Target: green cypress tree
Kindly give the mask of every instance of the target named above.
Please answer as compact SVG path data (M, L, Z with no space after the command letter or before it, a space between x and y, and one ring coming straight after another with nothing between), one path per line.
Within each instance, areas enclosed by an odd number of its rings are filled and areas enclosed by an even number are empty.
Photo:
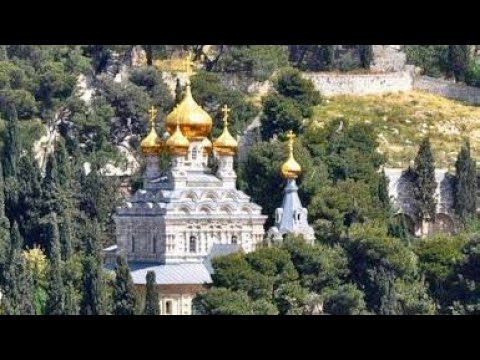
M3 171L1 161L0 164L0 288L1 286L3 277L4 265L6 263L8 250L10 241L10 224L8 219L5 214L5 187L3 175Z
M116 315L134 315L136 306L136 299L134 289L134 285L130 273L127 262L124 256L118 256L117 258L116 275L114 287L114 309L113 313Z
M384 170L383 168L379 178L378 189L378 197L383 208L386 213L390 213L391 209L391 202L388 189L389 184L389 180L386 175Z
M85 315L107 315L107 306L105 296L105 286L101 266L97 258L92 255L86 255L83 261L82 294L83 295L80 307L80 314Z
M64 139L60 138L56 143L54 155L56 159L57 168L57 181L58 185L65 188L69 186L69 183L71 179L71 169L70 162Z
M50 153L47 158L45 174L43 181L45 211L47 214L55 211L56 213L59 209L57 200L58 184L58 178L57 159L54 153Z
M49 248L49 253L50 265L48 279L47 301L46 306L46 315L61 315L65 313L65 290L63 282L62 273L61 253L59 239L59 234L57 217L55 213L53 213L47 226L48 231L47 236L50 245Z
M23 240L20 234L16 221L12 226L10 236L11 240L8 257L4 274L3 294L4 294L3 304L5 314L10 315L34 315L35 311L33 295L34 291L32 274L28 270L26 266L26 261L22 251Z
M470 144L468 140L462 147L459 153L455 164L456 174L454 200L454 206L456 214L465 222L469 218L475 215L477 206L476 201L477 186L476 163L471 155Z
M6 106L7 109L6 114L7 117L4 144L4 150L3 165L4 174L5 178L11 177L15 178L17 173L17 165L18 147L17 130L18 117L16 108L13 103L7 103Z
M414 201L416 206L418 219L429 221L434 221L436 210L435 192L437 185L435 178L435 174L434 159L429 138L427 136L422 142L415 160L414 169L414 184L413 189Z
M469 68L470 56L470 50L469 45L448 45L448 72L450 77L454 77L458 81L465 81L465 77L467 72Z
M79 296L73 284L67 284L65 288L65 307L64 314L67 315L79 315L80 311L79 306Z
M361 66L366 69L370 69L370 66L373 60L373 45L359 45L359 50Z
M159 297L158 290L156 284L156 276L154 271L148 271L146 277L146 289L145 306L143 314L146 315L160 315L160 310Z
M71 220L71 216L69 212L65 213L65 211L62 215L61 223L60 221L59 226L59 234L61 249L62 260L67 261L73 254L73 247L72 243L73 233L72 235L73 230L73 226Z
M18 224L15 220L11 228L10 235L9 256L11 258L12 258L15 251L21 251L24 244L23 238L22 237L20 233Z

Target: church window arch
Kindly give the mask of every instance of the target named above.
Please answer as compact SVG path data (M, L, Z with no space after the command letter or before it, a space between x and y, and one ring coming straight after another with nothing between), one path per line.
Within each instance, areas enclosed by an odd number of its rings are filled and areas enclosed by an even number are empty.
M155 255L157 252L157 239L155 235L152 240L152 251Z
M189 251L192 253L196 252L197 239L196 236L191 236L189 240Z
M131 252L134 253L135 253L135 238L133 235L131 238Z

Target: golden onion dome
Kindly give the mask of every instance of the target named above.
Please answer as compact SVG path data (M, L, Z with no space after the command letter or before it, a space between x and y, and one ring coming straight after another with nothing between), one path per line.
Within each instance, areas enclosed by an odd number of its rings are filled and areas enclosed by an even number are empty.
M182 133L190 140L198 140L208 136L212 129L213 123L212 119L208 113L194 100L191 93L191 89L189 84L187 84L186 91L184 98L166 118L165 125L167 131L173 134L178 120Z
M301 166L298 163L294 158L293 153L293 144L294 140L293 140L295 136L291 130L286 134L289 140L288 144L289 152L289 156L287 160L281 167L280 171L282 176L286 179L296 179L301 174L302 170Z
M188 154L189 147L190 143L188 139L184 136L178 123L177 122L176 128L172 135L166 140L165 145L171 155L177 155L184 156Z
M212 142L206 137L202 140L202 144L203 152L204 156L205 156L209 155L212 151L213 147Z
M155 128L155 121L157 113L156 108L152 106L150 110L149 109L150 117L151 129L149 133L141 142L140 146L143 154L148 155L157 155L161 152L162 148L162 142L160 138L157 134Z
M233 137L230 133L228 129L228 113L231 111L226 104L222 109L222 111L224 114L224 129L222 134L214 141L213 145L215 150L218 155L223 156L231 156L235 155L238 145L237 141Z

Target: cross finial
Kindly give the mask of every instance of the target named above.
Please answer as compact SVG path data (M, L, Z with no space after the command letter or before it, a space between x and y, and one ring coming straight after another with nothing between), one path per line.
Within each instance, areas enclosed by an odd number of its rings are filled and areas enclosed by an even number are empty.
M296 136L293 132L292 130L289 130L286 135L288 139L288 145L290 153L292 154L293 150L293 147L294 139Z
M193 75L193 67L194 63L193 60L193 56L191 52L189 51L187 56L185 60L185 68L188 79L189 78Z
M227 105L224 105L221 110L223 114L223 119L225 127L228 125L228 117L231 110Z
M149 111L148 111L150 115L150 121L152 128L154 127L156 118L158 111L155 106L152 105Z

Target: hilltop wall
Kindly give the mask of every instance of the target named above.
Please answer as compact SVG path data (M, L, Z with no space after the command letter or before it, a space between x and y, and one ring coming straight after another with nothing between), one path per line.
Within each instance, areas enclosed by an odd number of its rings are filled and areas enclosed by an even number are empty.
M416 78L414 82L414 89L417 89L456 100L464 101L476 105L480 105L480 88L455 83L451 81L424 76Z

